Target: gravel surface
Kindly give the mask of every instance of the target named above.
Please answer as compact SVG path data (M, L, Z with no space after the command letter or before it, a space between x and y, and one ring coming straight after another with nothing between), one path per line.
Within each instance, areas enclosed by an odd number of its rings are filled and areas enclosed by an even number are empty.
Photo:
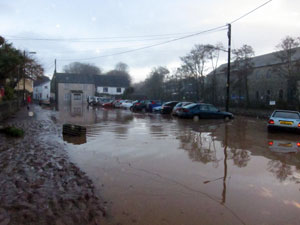
M75 165L69 160L62 141L59 137L61 133L61 128L51 119L51 111L44 110L37 106L34 107L35 117L29 117L27 110L24 109L19 112L11 119L0 124L4 126L11 125L25 130L25 136L22 138L13 138L7 137L3 134L0 135L0 225L31 224L47 225L80 224L100 224L105 214L102 202L95 194L93 185L90 179Z

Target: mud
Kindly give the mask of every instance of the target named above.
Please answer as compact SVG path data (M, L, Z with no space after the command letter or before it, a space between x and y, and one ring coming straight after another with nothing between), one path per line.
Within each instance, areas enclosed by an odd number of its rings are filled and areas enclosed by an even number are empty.
M300 188L300 139L298 134L284 133L267 134L266 121L258 119L237 116L235 120L228 122L213 120L201 120L197 122L152 114L141 114L118 110L93 109L83 107L80 115L72 115L72 109L62 110L57 114L57 123L70 121L87 126L87 135L82 142L74 142L66 138L65 144L72 161L87 173L94 183L98 194L108 201L108 215L103 224L139 224L143 225L170 224L174 225L189 224L193 225L206 224L220 225L229 224L299 224L300 200L299 192Z
M26 130L24 138L10 138L0 134L0 225L28 224L32 225L37 224L53 225L72 224L101 224L105 211L101 204L101 200L94 194L94 187L91 180L77 167L69 160L62 140L59 137L61 133L60 126L51 120L52 111L44 110L39 107L32 107L35 113L35 117L29 117L27 110L23 110L16 115L15 118L5 121L2 125L12 125Z

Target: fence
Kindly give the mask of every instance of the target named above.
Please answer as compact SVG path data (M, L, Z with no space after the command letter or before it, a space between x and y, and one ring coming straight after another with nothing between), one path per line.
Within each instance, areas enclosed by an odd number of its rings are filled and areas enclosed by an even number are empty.
M0 121L1 121L7 118L12 114L19 110L20 106L20 104L18 100L10 100L12 101L8 101L0 102Z

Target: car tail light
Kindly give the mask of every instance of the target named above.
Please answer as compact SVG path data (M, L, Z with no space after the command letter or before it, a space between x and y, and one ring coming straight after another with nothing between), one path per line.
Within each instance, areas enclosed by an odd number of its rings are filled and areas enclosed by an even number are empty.
M270 124L274 124L274 120L271 119L267 122Z
M300 147L300 142L299 143L298 141L297 146Z
M183 109L183 112L189 112L189 110L187 109Z
M300 123L298 123L298 127L300 127Z
M269 141L268 144L270 146L272 146L273 145L273 141Z
M137 106L141 104L139 103L134 104L137 105Z

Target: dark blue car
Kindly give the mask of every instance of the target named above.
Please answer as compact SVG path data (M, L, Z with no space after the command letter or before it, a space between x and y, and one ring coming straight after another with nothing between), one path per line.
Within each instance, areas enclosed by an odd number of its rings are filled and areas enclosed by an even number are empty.
M177 112L177 115L182 118L192 118L196 120L201 119L231 119L233 118L233 114L228 112L224 112L219 110L214 106L210 104L198 103L193 103L195 104L191 104L184 107Z

